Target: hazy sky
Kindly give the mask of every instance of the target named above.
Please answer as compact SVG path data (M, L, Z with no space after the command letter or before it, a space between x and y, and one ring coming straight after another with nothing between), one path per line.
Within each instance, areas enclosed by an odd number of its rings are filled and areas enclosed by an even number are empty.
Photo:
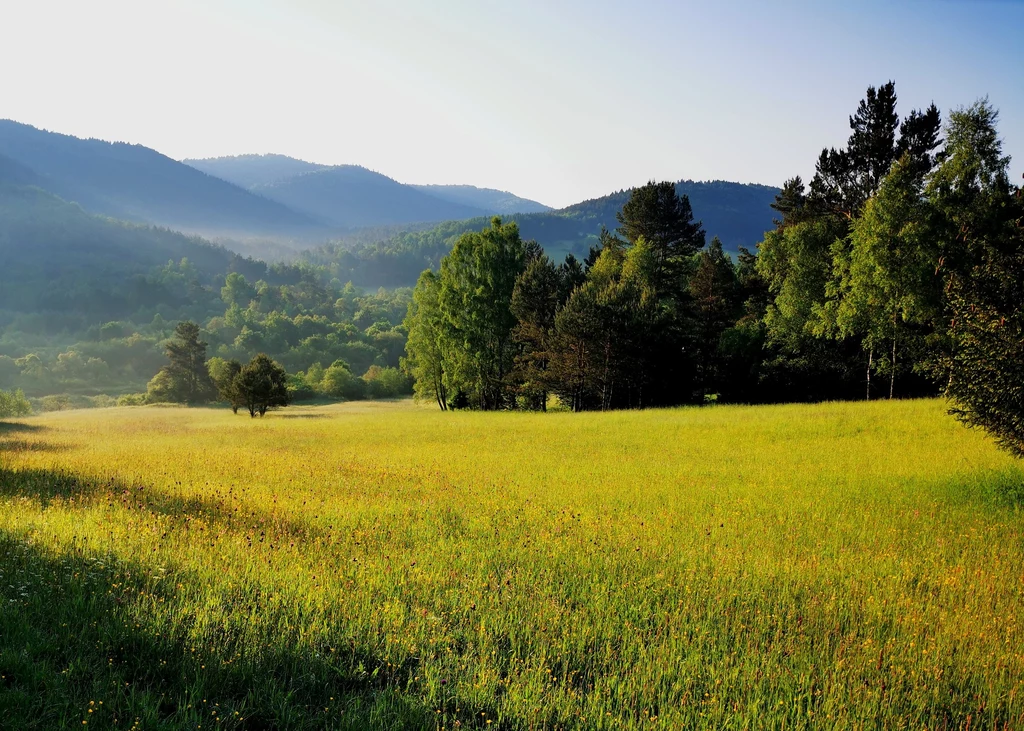
M328 164L357 163L408 183L464 183L504 189L559 206L656 179L720 179L778 184L793 174L809 174L821 147L845 143L848 119L867 86L895 79L903 113L933 101L944 111L987 95L1001 111L1001 128L1017 179L1024 170L1024 2L971 0L866 2L696 2L648 0L505 0L286 0L6 0L0 27L0 115L62 133L145 144L177 159L272 151Z

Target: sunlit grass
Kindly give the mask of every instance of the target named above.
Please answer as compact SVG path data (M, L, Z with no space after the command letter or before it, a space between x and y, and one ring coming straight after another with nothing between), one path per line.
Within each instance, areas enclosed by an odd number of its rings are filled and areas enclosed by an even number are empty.
M17 727L266 728L741 728L762 727L1011 728L1024 726L1024 515L1014 491L1024 480L1022 468L949 418L938 401L579 414L443 414L402 403L290 409L257 421L222 410L126 409L55 414L0 427L0 709Z

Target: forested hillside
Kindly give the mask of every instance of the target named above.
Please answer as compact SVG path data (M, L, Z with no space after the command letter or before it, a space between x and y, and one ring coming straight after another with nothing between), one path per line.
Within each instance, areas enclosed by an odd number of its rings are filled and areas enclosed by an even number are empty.
M538 202L520 197L506 191L478 187L467 185L414 185L413 187L425 193L441 199L481 209L487 212L504 215L519 213L535 213L551 211L552 208Z
M369 209L364 212L363 220L369 219L374 222L367 224L353 224L342 221L341 226L364 225L374 226L424 221L433 222L447 218L457 218L468 212L446 206L410 195L407 189L416 190L442 202L475 209L467 215L527 213L552 210L547 206L515 195L509 192L466 185L401 185L401 189L388 185L386 180L373 180L376 174L356 166L336 166L343 169L350 168L347 180L339 180L340 175L326 176L304 181L302 186L310 186L305 195L322 202L314 204L322 212L327 211L327 218L344 217L343 211L333 209L332 201L341 209L359 202L359 194L356 188L362 181L369 181L379 186L375 197L369 201ZM182 162L202 171L249 189L265 187L269 190L279 187L286 188L293 184L290 179L307 173L328 170L335 166L323 165L277 154L251 154L201 159L187 159ZM410 199L420 201L422 219L415 220L406 215L394 216L394 208L401 209ZM387 214L378 220L372 214L373 210L384 210ZM360 178L359 169L365 177Z
M322 221L333 227L351 229L370 226L470 218L487 213L481 209L443 200L400 183L383 175L358 166L346 165L325 168L254 187L254 192Z
M426 230L400 232L376 242L344 240L302 253L303 260L326 268L340 280L375 286L409 286L425 268L435 269L460 235L487 226L490 218L480 217L474 219L447 222ZM716 181L707 182L681 181L674 186L678 194L688 196L696 218L701 221L708 236L718 236L726 250L734 253L742 246L752 249L772 226L774 213L771 206L778 189L767 186ZM537 241L553 259L560 260L570 253L581 260L598 244L602 227L612 231L619 225L615 217L631 194L631 190L625 190L558 210L544 213L506 215L503 220L517 223L523 239Z
M0 183L0 389L22 388L29 396L118 394L142 390L164 362L163 345L180 319L201 322L213 356L246 359L265 351L295 371L343 362L358 377L372 367L398 366L405 336L395 329L405 315L409 292L365 294L307 266L265 263L243 257L194 236L93 215L38 188Z
M321 225L311 217L185 165L143 146L82 139L46 131L8 120L0 120L0 153L31 172L33 179L20 181L36 184L68 201L80 204L85 210L127 220L166 226L177 230L214 235L298 237L324 234Z
M201 171L248 189L258 186L271 184L288 178L322 169L326 166L278 154L250 154L244 155L199 159L186 159L182 162Z

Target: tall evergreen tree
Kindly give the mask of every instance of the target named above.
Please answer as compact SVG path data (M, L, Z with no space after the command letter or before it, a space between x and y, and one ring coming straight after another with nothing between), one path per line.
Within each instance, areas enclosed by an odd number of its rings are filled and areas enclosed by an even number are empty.
M200 326L192 321L183 321L176 326L174 338L166 343L165 352L170 362L154 378L151 384L151 391L156 399L193 405L207 402L215 396L216 391L206 366L206 353L207 343L200 339Z
M547 371L550 356L548 350L557 310L561 303L560 298L562 287L558 270L545 254L531 260L517 281L511 298L511 310L518 322L513 331L513 338L520 347L520 351L516 356L516 382L520 394L530 408L545 410L549 388Z
M723 250L721 242L716 236L707 248L697 255L698 263L689 285L694 308L697 378L696 382L697 400L702 402L707 395L717 393L721 384L721 366L720 341L724 332L738 320L738 293L735 268Z
M689 197L677 195L674 183L667 181L658 183L652 182L635 189L616 217L620 224L619 234L632 245L642 236L652 249L655 265L654 286L661 296L675 296L685 290L693 255L705 245L705 234L700 221L695 221Z
M867 200L875 194L894 162L904 154L910 154L913 168L925 173L934 163L934 150L939 144L940 116L934 103L924 112L912 111L901 125L896 109L897 101L894 82L890 81L878 88L870 87L850 121L851 134L845 149L824 149L817 162L816 171L810 187L810 201L812 206L823 213L840 215L850 221L860 213Z

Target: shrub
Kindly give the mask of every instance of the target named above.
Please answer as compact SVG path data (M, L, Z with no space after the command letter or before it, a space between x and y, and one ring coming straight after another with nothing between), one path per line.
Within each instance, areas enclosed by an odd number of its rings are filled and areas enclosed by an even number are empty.
M30 404L20 389L13 391L4 391L0 390L0 418L19 417L31 414L32 409Z

